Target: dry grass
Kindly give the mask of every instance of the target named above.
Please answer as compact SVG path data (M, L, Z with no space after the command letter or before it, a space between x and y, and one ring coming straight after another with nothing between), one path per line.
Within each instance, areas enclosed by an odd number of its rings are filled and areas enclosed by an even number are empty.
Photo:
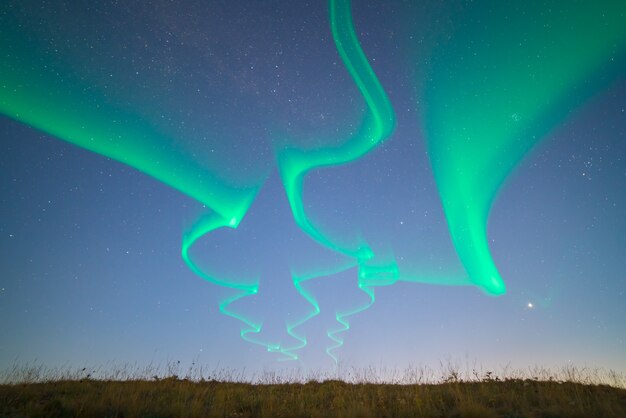
M0 385L0 417L179 417L392 417L621 417L626 417L626 391L622 375L569 368L550 375L544 370L531 370L526 373L538 375L522 378L513 372L509 377L497 376L490 372L480 373L474 370L462 378L456 370L448 368L439 377L439 383L426 383L427 377L434 377L425 369L410 369L403 373L375 373L374 369L352 370L342 380L306 381L295 374L285 377L272 373L263 374L253 382L242 381L242 376L223 371L212 373L214 378L221 373L221 379L180 377L171 372L169 377L131 378L140 372L120 372L115 375L127 375L125 380L96 379L91 376L96 371L84 369L64 374L41 374L42 370L15 368L4 374L4 381L12 377L13 382ZM615 379L612 385L598 384L604 379ZM381 383L390 376L398 381L391 383Z

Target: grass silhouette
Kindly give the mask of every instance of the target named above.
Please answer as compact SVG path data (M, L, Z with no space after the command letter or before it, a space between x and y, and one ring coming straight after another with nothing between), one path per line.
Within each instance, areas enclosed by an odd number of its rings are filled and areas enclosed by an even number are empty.
M440 370L411 367L405 370L350 369L341 375L320 373L304 376L299 372L287 373L265 372L251 378L244 378L244 373L223 369L216 369L208 372L194 365L181 374L179 362L160 367L133 368L128 366L110 370L85 368L74 370L47 369L42 366L15 366L1 374L0 397L0 417L7 417L252 417L559 417L626 417L626 377L618 373L596 369L578 369L570 366L554 372L547 369L535 368L524 371L505 370L501 373L473 369L468 371L449 365L442 366Z

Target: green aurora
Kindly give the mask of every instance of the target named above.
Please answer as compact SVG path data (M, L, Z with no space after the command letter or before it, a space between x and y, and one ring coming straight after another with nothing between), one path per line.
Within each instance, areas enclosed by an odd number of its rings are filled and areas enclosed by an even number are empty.
M517 6L515 11L504 3L480 2L456 17L453 37L433 49L422 98L428 151L454 247L467 274L444 276L433 275L408 261L400 263L391 255L375 254L371 245L359 236L340 236L317 225L305 208L306 175L318 169L324 170L358 160L392 136L395 126L394 108L362 50L353 24L349 0L329 0L329 25L337 52L366 105L360 126L350 138L338 138L331 147L303 149L288 145L275 146L275 157L295 222L307 235L325 247L349 257L353 261L324 271L291 266L293 284L310 309L304 317L286 323L286 331L296 342L292 344L263 341L257 338L263 323L233 310L231 303L259 292L259 278L224 277L201 269L191 255L196 242L219 228L237 228L267 177L263 174L234 179L220 172L219 164L204 161L169 134L101 91L94 90L70 65L55 58L49 66L50 55L25 41L19 25L2 23L0 46L5 58L0 63L0 113L68 142L126 164L186 194L210 209L183 234L181 253L184 261L195 274L214 284L232 289L234 294L220 302L220 312L242 322L241 339L282 355L281 359L298 360L297 350L307 346L306 336L297 329L321 312L316 298L306 287L307 281L358 266L358 287L368 296L368 302L335 314L338 326L328 331L328 354L337 362L336 350L343 345L343 333L350 328L349 317L369 308L375 301L374 287L390 285L398 281L454 285L475 285L491 296L505 293L505 284L490 253L487 229L490 208L504 182L528 152L574 109L613 80L618 62L623 57L626 44L625 5L619 1L604 1L597 3L563 2L556 13L534 2Z
M472 283L490 294L497 295L505 293L505 285L490 254L487 235L487 223L489 211L499 189L507 177L534 145L586 99L608 85L614 79L617 67L615 60L623 56L626 38L625 7L623 2L609 0L597 2L559 2L559 7L548 8L538 2L520 3L511 8L507 3L479 2L471 10L475 18L469 20L466 15L458 16L458 29L451 40L435 52L430 76L423 99L429 156L433 169L454 245Z

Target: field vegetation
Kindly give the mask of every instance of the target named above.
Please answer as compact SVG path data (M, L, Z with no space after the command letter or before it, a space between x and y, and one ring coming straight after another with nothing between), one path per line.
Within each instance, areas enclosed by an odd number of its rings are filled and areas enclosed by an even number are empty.
M342 376L302 375L298 372L286 373L266 372L252 378L226 370L214 370L204 376L201 368L193 367L180 375L177 363L158 370L151 368L137 369L119 368L105 376L101 370L82 369L71 371L48 370L43 367L16 367L3 373L0 388L0 417L316 417L543 417L626 417L626 381L624 376L616 373L568 367L556 372L540 369L509 371L507 375L473 370L461 372L452 367L447 366L436 372L423 368L410 368L402 372L370 369L345 371Z

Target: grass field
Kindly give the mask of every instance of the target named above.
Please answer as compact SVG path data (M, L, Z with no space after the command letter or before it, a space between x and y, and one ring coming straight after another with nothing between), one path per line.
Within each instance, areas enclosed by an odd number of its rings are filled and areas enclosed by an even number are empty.
M490 371L470 381L460 378L457 372L451 371L438 383L367 383L351 382L334 380L282 383L255 383L181 378L174 376L124 380L94 379L82 369L83 377L76 376L72 379L39 379L30 382L23 378L21 383L7 383L0 385L0 417L264 417L546 417L626 417L626 389L605 384L592 383L589 373L585 374L569 372L546 380L494 377ZM267 375L265 380L278 381L276 375ZM613 384L624 384L620 379Z

